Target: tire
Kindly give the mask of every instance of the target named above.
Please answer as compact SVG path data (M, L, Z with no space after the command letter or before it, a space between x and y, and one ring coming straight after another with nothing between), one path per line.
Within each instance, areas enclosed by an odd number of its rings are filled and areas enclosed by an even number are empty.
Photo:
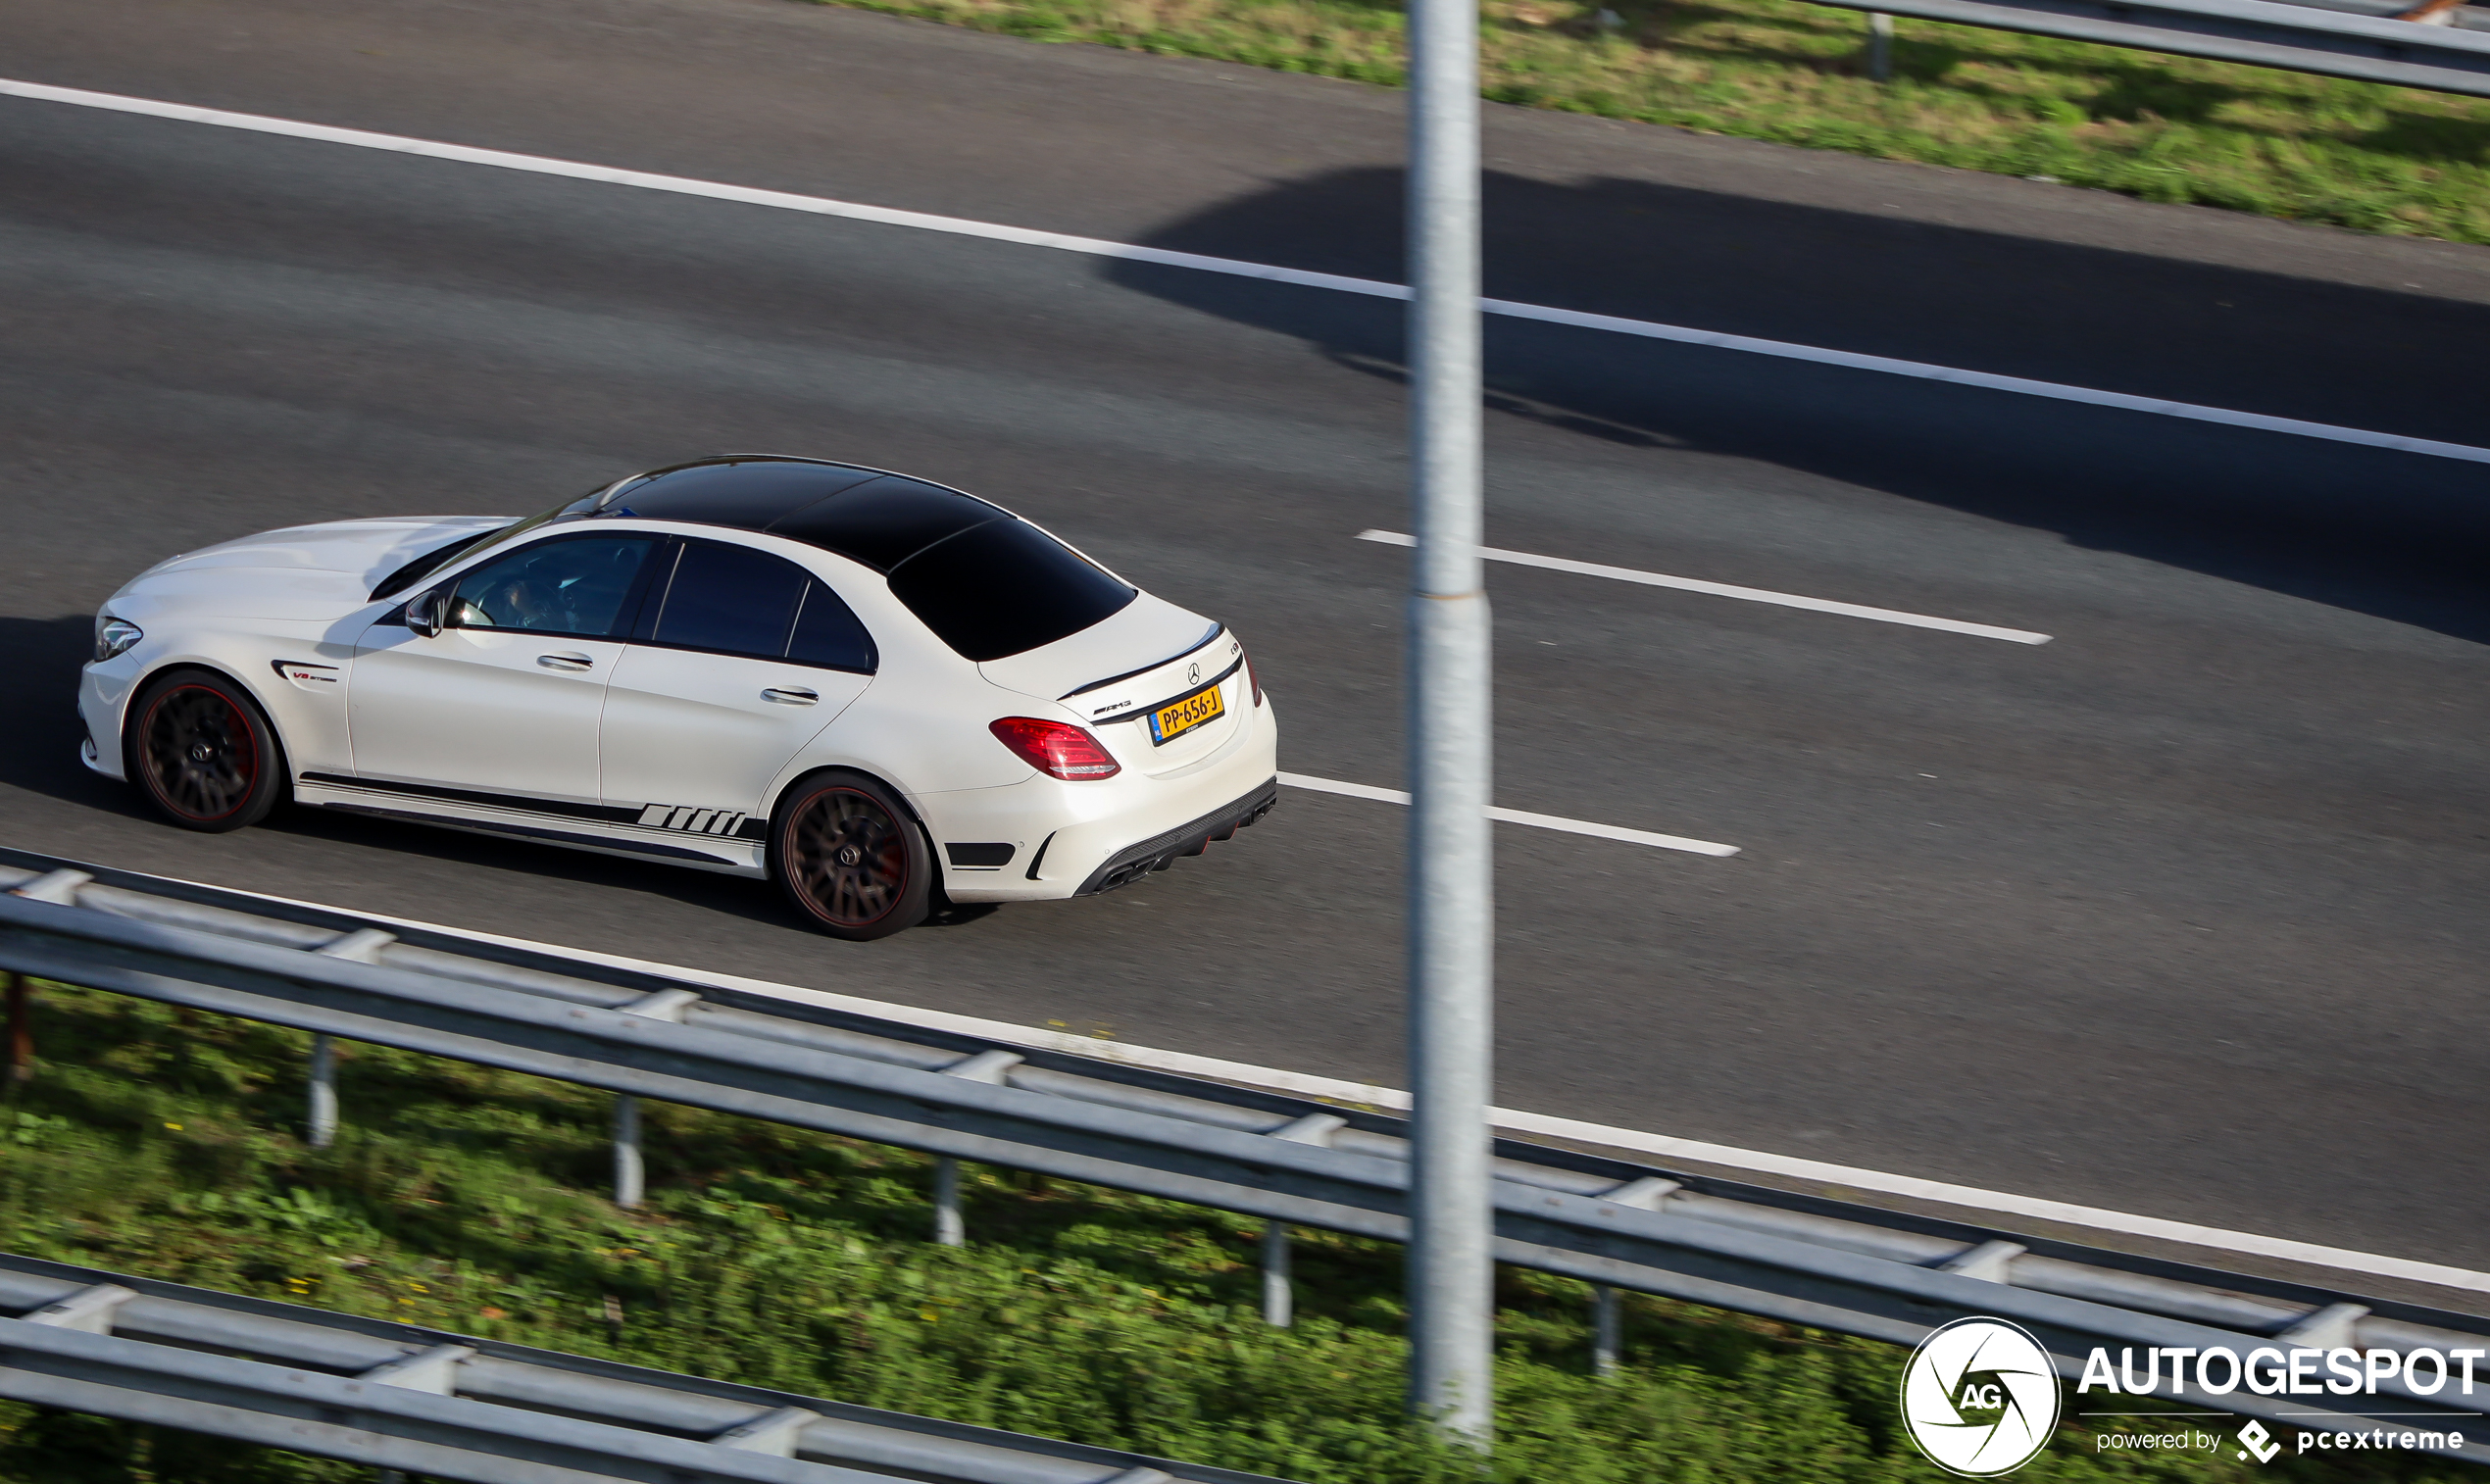
M849 941L877 940L921 923L929 914L934 871L931 850L912 815L887 788L860 772L836 770L811 775L788 790L773 817L769 845L770 872L807 921L821 932Z
M176 825L201 832L228 832L263 820L285 792L286 766L282 750L260 708L243 688L225 676L202 669L174 669L149 681L129 711L124 737L124 770L159 815Z

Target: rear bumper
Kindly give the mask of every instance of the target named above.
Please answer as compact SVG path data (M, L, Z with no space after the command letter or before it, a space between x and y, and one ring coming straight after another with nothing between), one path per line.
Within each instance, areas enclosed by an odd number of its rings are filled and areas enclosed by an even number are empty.
M1117 852L1099 866L1072 894L1081 897L1114 890L1152 872L1166 870L1179 858L1202 854L1210 843L1230 838L1236 830L1257 823L1276 804L1278 785L1275 775L1248 794L1201 817Z
M1063 782L1035 773L1016 785L911 796L935 840L949 898L960 903L1031 902L1092 895L1122 886L1226 836L1270 807L1277 771L1275 712L1268 701L1252 710L1252 724L1218 753L1170 775L1153 777L1133 768L1104 781ZM1007 849L999 866L984 862Z

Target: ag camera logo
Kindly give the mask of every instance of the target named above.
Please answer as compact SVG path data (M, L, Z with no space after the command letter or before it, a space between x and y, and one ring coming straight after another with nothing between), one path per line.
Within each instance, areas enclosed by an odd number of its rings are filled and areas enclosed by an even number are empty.
M2061 1405L2060 1386L2049 1355L2029 1332L2009 1321L1984 1316L1955 1320L1931 1332L1913 1353L1903 1378L1900 1401L1905 1426L1916 1445L1938 1466L1965 1477L1995 1477L2020 1468L2044 1448L2057 1426Z

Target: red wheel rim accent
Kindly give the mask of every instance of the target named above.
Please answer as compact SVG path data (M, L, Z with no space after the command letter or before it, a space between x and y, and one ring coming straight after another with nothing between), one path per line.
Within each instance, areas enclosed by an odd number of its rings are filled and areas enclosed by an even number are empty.
M904 824L871 795L852 787L834 786L813 794L798 806L785 836L784 863L788 875L812 910L826 922L851 929L869 926L890 914L899 904L910 881Z
M140 762L149 789L166 808L187 819L210 823L232 816L247 807L260 777L260 757L250 721L231 698L212 686L182 683L168 690L151 704L141 726Z

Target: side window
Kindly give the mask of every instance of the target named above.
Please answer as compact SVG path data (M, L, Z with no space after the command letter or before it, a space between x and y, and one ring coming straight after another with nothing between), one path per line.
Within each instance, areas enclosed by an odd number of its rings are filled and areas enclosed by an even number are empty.
M662 644L763 658L781 658L809 575L789 562L749 548L700 540L686 540L651 637Z
M750 548L703 540L685 540L653 626L646 630L653 641L666 645L872 672L874 668L874 646L860 621L837 596L795 564Z
M860 620L837 594L816 579L807 584L786 657L800 663L867 673L877 669L877 648Z
M655 542L642 536L548 540L489 563L458 579L448 614L449 622L459 627L507 629L595 637L611 635Z

